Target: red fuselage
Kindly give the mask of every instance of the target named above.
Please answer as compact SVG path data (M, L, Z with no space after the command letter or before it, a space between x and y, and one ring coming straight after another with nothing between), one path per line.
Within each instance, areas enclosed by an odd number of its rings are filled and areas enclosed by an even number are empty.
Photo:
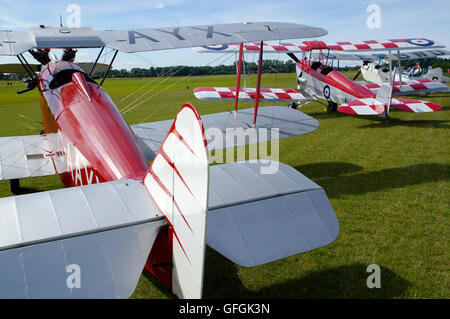
M66 187L84 185L127 178L139 180L143 180L148 168L147 161L131 130L110 98L102 88L92 80L74 63L60 61L49 63L40 73L41 107L45 134L52 150L52 158L57 172Z
M375 97L375 94L365 87L354 82L349 79L341 73L332 69L328 66L322 65L315 69L311 66L313 65L310 60L305 60L297 63L297 68L315 79L319 81L324 85L328 85L354 98L360 99L361 98L370 98ZM333 94L330 94L329 98L324 97L328 100L333 100ZM333 102L344 103L341 101L335 101ZM318 90L322 91L321 86Z

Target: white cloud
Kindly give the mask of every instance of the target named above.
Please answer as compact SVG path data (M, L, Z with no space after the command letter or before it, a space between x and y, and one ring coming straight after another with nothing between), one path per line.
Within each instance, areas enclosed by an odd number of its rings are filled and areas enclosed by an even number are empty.
M156 8L160 9L164 8L164 3L161 2L155 6Z

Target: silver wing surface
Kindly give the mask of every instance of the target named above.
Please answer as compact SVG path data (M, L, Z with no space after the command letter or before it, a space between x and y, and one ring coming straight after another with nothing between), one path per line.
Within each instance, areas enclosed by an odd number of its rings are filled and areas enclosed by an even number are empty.
M238 110L237 115L233 112L227 112L204 115L201 118L205 131L209 151L240 146L291 137L306 134L312 132L318 128L319 124L317 120L297 110L291 108L278 106L270 106L266 107L259 107L256 125L255 127L250 126L253 120L254 109L244 109ZM173 121L171 120L130 125L141 146L148 160L152 160L164 139Z
M51 157L52 151L50 148L44 135L32 135L28 136L0 137L0 180L5 180L32 177L55 175L55 171Z
M209 211L207 228L206 243L214 249L235 263L247 267L253 267L324 246L334 241L338 235L339 229L338 221L325 192L322 188L288 165L269 160L266 164L260 163L243 162L213 166L210 169L211 178L210 182ZM278 165L276 173L264 174L262 169L271 165Z
M9 30L0 31L0 55L17 55L33 48L93 48L106 47L129 53L137 52L183 48L208 45L214 45L238 42L261 41L316 37L326 35L327 31L321 28L292 23L278 22L250 22L240 23L190 26L121 30L95 31L88 27L77 28L57 27L35 27L27 31L18 32Z
M165 222L141 182L130 180L123 180L81 187L76 187L5 198L0 198L0 266L0 298L128 298L134 290L158 231ZM80 275L78 284L76 279L76 275Z

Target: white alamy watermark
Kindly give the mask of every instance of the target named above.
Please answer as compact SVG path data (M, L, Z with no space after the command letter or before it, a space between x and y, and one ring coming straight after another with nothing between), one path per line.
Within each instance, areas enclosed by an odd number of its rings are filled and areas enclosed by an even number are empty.
M279 128L258 128L250 127L245 129L240 127L238 128L226 128L224 133L218 128L208 128L205 132L205 136L208 142L208 148L210 152L209 164L219 164L230 163L238 161L247 161L260 164L260 174L274 174L278 172L279 166Z
M372 264L368 266L366 272L371 273L368 277L366 281L367 287L371 289L376 288L381 288L381 269L379 265L375 264Z
M68 275L66 280L66 284L69 289L80 288L81 288L81 269L79 265L75 264L71 264L66 267L66 272L70 275Z
M205 130L205 138L208 144L209 158L209 164L217 164L232 163L242 161L246 161L259 164L259 169L261 174L274 174L278 172L279 166L279 128L259 128L249 127L245 129L243 127L222 129L211 127ZM192 141L199 141L203 137L194 135L200 134L200 131L187 131L183 133L183 143L175 143L176 138L175 135L169 135L164 148L164 152L173 160L177 163L194 163L199 161L195 158L199 145L195 145Z
M367 6L366 11L369 15L366 20L366 24L369 29L377 28L377 29L381 28L381 10L379 5L377 4L371 4Z
M66 26L70 28L80 28L81 26L81 7L77 4L69 4L66 9L66 12L69 14L66 20Z

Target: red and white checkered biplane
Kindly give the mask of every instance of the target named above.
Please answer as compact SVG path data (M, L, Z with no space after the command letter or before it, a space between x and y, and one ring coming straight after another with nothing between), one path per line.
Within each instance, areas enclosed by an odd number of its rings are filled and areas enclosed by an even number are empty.
M388 86L383 91L390 90L387 83L373 83L355 82L349 79L329 65L330 60L338 60L374 61L380 59L379 55L371 54L363 54L359 52L376 51L387 51L392 75L392 56L391 51L397 51L397 56L401 57L400 52L404 50L420 49L423 51L415 51L413 56L439 56L449 54L444 50L435 50L444 47L431 40L419 38L421 39L399 39L375 41L347 42L326 43L321 41L304 41L302 45L297 45L289 43L281 43L274 45L262 43L236 44L195 48L200 52L239 52L242 57L242 52L255 53L287 53L296 63L298 86L299 91L289 91L293 98L290 102L306 101L318 98L323 98L328 101L328 109L332 111L337 110L344 113L367 115L380 115L388 119L390 107L409 112L432 112L442 109L439 105L429 102L402 98L386 100L380 96L390 96L439 92L446 92L450 89L445 84L429 79L412 79L396 81L391 81L391 94L386 95L386 92L380 92L383 87ZM198 98L207 99L222 97L222 88L197 88L194 93ZM252 92L255 89L245 89L242 95ZM300 53L302 58L296 57L296 53ZM350 55L344 52L357 52ZM260 98L264 100L264 96L262 92ZM434 49L427 51L422 49Z

